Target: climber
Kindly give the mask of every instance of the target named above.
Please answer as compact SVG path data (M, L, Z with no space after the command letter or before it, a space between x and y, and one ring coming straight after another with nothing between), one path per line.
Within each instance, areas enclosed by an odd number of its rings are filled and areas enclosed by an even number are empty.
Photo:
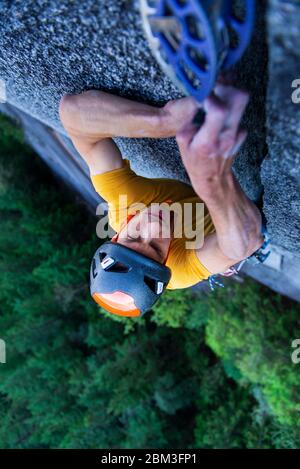
M172 100L162 107L152 106L97 90L90 90L78 95L66 95L62 97L59 108L60 119L74 145L89 167L91 179L95 189L108 204L110 225L116 233L111 240L103 243L95 254L91 268L91 293L96 302L110 312L125 316L139 316L149 310L165 290L187 288L217 273L230 274L235 264L250 256L262 246L264 240L261 233L261 214L255 204L244 193L232 171L232 164L247 135L246 131L239 126L249 99L247 93L227 84L218 83L213 92L201 105L191 97ZM166 178L148 178L137 175L132 169L129 160L123 158L113 137L150 138L176 137L183 164L192 185ZM202 242L193 248L187 247L187 236L174 236L175 225L185 223L171 207L175 203L182 207L184 203L202 206L203 210L192 214L187 222L202 229ZM200 113L203 119L201 127L195 118ZM120 196L125 196L124 207L120 202Z

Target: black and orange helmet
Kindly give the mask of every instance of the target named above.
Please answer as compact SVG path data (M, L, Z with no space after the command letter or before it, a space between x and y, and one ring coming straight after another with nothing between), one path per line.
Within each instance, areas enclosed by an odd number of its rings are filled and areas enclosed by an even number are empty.
M165 289L171 278L171 271L167 266L156 261L132 249L115 242L109 241L99 247L93 257L90 274L90 288L92 297L98 304L111 313L123 316L141 316L151 309L151 308L159 298Z

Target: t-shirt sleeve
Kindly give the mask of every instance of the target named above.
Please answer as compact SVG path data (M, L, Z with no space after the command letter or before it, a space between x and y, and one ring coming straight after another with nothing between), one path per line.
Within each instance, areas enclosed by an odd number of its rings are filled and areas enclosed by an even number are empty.
M185 240L179 239L174 240L172 248L166 264L171 270L172 274L167 289L181 289L190 287L206 279L212 274L199 260L195 249L185 249Z
M108 203L109 213L109 222L114 230L119 231L122 222L126 217L126 215L136 210L144 208L143 205L147 206L151 200L155 198L156 187L150 178L137 175L130 167L130 163L128 159L123 159L123 167L100 174L91 176L92 183L97 193Z

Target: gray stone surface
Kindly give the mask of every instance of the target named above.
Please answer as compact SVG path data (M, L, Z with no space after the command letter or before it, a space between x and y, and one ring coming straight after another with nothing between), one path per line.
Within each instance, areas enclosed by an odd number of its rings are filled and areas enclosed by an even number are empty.
M300 103L293 103L292 98L293 89L292 82L296 79L300 79L300 0L271 0L269 4L268 17L269 57L269 78L267 108L267 134L268 154L262 165L262 180L264 187L264 212L268 221L268 228L274 243L283 246L291 252L300 254Z
M6 81L8 102L61 132L57 110L60 97L65 93L75 93L92 87L161 106L168 100L183 96L161 71L151 53L142 28L138 0L17 0L13 1L1 0L0 35L0 77ZM257 199L261 193L259 167L264 155L264 103L266 79L266 47L264 41L264 21L263 8L260 1L258 22L253 43L238 70L238 81L251 91L253 98L245 122L249 130L249 140L235 164L236 173L243 187L252 199ZM118 139L117 142L125 156L131 160L134 169L144 176L162 176L188 180L174 139L152 140Z

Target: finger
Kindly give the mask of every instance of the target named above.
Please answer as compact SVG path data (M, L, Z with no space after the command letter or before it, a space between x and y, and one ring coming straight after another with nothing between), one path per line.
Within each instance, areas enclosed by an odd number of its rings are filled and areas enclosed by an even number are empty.
M239 96L249 97L249 93L245 90L238 88L233 85L229 83L225 83L224 80L219 80L216 84L214 88L214 94L220 98L223 102L224 101L230 108L232 104L234 104Z
M228 152L222 155L224 163L224 171L229 170L232 166L237 155L241 147L245 141L247 137L247 131L245 130L240 130L237 137L235 144Z
M192 96L187 96L189 97L181 98L180 99L181 102L184 106L184 108L187 113L194 114L200 109L203 108L202 103L200 103L193 98Z
M238 133L235 144L223 154L224 159L225 158L235 158L235 157L247 139L248 133L245 129L241 129Z
M204 124L194 137L192 143L193 145L197 145L202 143L209 142L213 145L213 144L218 142L220 132L224 127L226 120L228 116L228 109L224 103L213 93L204 102L204 109L206 112L206 116Z
M238 94L235 95L231 109L228 116L228 121L227 119L226 125L235 127L237 132L240 123L248 104L249 100L249 94L243 91L239 91Z
M220 133L219 138L219 142L221 153L225 154L233 147L237 139L240 127L240 123L244 112L248 102L249 97L247 93L234 89L231 87L224 87L224 92L222 92L222 96L228 92L227 100L228 99L230 110L227 117L225 122L224 127Z
M220 153L224 155L231 151L238 143L239 139L241 139L243 135L245 139L247 135L247 133L245 130L241 130L240 127L235 128L237 127L234 125L221 132L219 136L219 143L218 141Z
M241 120L249 101L249 94L245 91L237 89L231 86L221 85L216 85L215 92L219 98L223 100L226 104L228 108L228 116L226 121L225 128L234 127L236 133Z
M183 126L176 135L176 139L179 149L181 153L186 151L198 130L198 126L194 124L191 120Z

